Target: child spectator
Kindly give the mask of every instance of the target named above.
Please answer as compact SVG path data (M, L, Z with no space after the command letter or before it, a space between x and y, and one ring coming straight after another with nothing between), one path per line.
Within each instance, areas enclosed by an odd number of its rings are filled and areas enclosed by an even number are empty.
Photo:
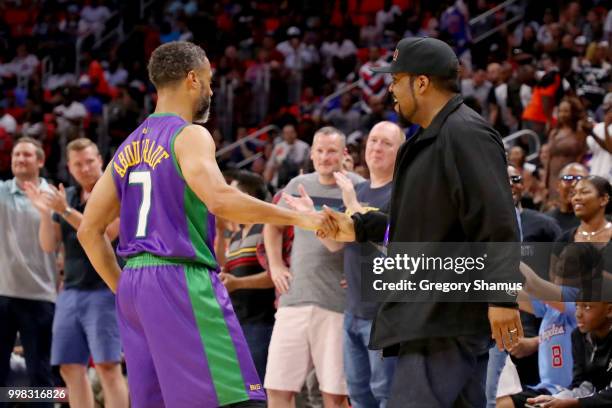
M608 407L612 406L612 344L612 304L608 302L576 302L576 318L578 326L572 334L573 370L573 379L569 388L553 396L543 395L527 400L531 404L538 404L543 407L562 407L566 408L577 407Z

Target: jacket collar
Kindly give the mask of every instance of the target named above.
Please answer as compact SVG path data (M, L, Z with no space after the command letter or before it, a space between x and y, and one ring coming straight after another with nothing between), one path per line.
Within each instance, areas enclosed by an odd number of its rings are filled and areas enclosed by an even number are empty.
M457 94L450 99L447 103L438 113L431 122L430 126L423 130L417 139L421 140L427 139L435 137L439 134L441 128L444 123L449 115L454 111L463 103L463 99L461 95Z

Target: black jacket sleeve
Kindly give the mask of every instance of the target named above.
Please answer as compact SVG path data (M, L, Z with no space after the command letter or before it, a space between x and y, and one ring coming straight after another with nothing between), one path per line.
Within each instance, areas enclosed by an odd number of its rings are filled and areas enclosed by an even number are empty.
M589 379L585 377L585 360L584 339L577 328L572 333L572 344L573 366L573 375L572 382L569 389L577 388L585 381L589 381Z
M612 407L612 387L609 387L591 396L583 398L578 399L581 407L590 408L599 408Z
M387 214L379 211L372 211L365 213L354 213L351 218L353 219L356 239L357 242L365 242L369 241L376 242L383 242L388 223L388 218Z
M519 269L520 256L519 233L517 214L512 198L507 171L507 164L502 141L498 134L483 121L476 121L471 117L466 117L463 121L457 120L440 135L448 139L444 153L445 172L450 188L452 203L458 210L459 221L468 241L475 243L487 243L489 255L483 277L488 282L523 282ZM514 301L509 295L508 302L494 303L499 306L517 307Z

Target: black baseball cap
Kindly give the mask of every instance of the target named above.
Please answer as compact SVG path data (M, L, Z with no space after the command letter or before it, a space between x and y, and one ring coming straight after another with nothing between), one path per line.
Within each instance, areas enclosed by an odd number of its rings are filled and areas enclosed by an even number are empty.
M372 72L389 73L405 73L438 76L443 78L457 76L459 64L457 57L451 47L446 43L440 40L427 37L423 38L415 37L409 37L401 40L397 45L393 57L393 61L389 66L372 68Z

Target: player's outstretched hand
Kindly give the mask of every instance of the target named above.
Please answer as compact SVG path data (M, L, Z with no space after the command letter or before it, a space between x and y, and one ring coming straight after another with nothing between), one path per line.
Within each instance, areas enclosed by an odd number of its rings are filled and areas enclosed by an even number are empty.
M298 227L310 231L316 232L318 237L326 239L328 232L337 230L337 226L335 225L333 220L322 212L312 211L300 211L299 222L295 225Z
M353 220L347 214L334 211L325 205L322 212L326 216L327 220L323 225L323 229L317 232L317 235L322 236L343 242L350 242L355 241L355 233Z

